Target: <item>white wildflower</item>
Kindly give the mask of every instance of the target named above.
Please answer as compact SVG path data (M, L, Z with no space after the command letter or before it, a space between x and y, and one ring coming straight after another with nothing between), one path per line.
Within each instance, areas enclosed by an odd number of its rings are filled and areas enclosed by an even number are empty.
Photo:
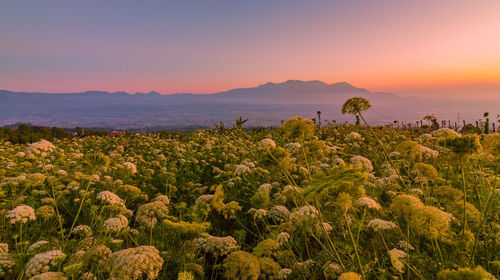
M236 240L231 236L221 237L213 236L209 236L205 238L198 238L196 241L199 247L203 252L212 254L216 257L227 255L231 251L237 247Z
M137 173L137 169L136 165L130 162L126 162L122 164L125 168L129 170L132 174L136 174Z
M358 133L353 131L351 132L345 136L344 140L347 142L354 142L362 139L362 136Z
M398 248L399 247L402 249L406 251L409 251L414 250L414 247L408 242L404 240L400 240L397 244L398 244Z
M368 159L362 156L352 156L350 160L353 165L355 166L359 166L364 170L370 172L373 170L373 166L371 161Z
M30 277L47 272L53 267L57 266L60 262L66 258L66 255L62 251L58 250L53 250L47 252L41 253L34 256L28 261L25 272L27 277Z
M275 222L278 223L282 223L288 221L290 217L290 213L286 206L278 205L277 206L273 206L268 212L268 216L270 220Z
M421 148L423 159L433 159L438 157L439 153L439 152L430 148L421 145Z
M342 270L341 266L339 264L328 261L323 267L323 274L326 280L327 279L337 279L337 277L341 274Z
M318 231L322 233L326 232L328 234L331 230L332 232L333 228L329 223L324 222L322 223L321 223L317 225L316 224L317 230Z
M91 237L93 233L92 234L92 230L89 226L85 225L79 225L75 227L74 227L71 233L73 234L82 236L87 237Z
M290 216L291 219L295 222L299 224L303 224L315 219L318 215L319 213L317 209L313 206L306 205L299 209L293 212Z
M161 201L156 201L148 203L139 206L136 217L137 221L142 224L149 228L151 228L155 226L159 220L166 218L168 211L168 207Z
M158 250L153 246L140 246L140 247L124 249L111 254L108 259L106 267L110 274L110 280L115 280L128 279L132 280L145 279L152 280L157 278L164 261L161 257Z
M46 140L42 139L42 140L33 143L27 146L26 153L29 154L41 154L42 151L46 152L55 150L55 146L50 142Z
M387 252L388 253L392 264L395 269L402 273L404 272L404 264L401 260L406 258L407 256L406 252L402 251L398 249L395 248Z
M287 268L285 268L281 269L278 273L278 278L279 280L283 280L287 279L287 278L292 272L292 270Z
M35 213L32 207L25 205L20 205L11 210L7 213L6 218L7 219L9 220L11 224L14 224L18 222L22 222L24 224L28 222L30 220L32 221L36 219Z
M290 152L296 152L302 147L300 143L289 143L285 145L285 149L289 151Z
M245 174L250 173L251 171L249 167L245 165L236 165L234 172L234 175L237 176L241 176Z
M282 246L289 242L290 237L291 237L289 233L285 232L281 232L277 235L276 240L280 246Z
M376 231L381 230L385 230L394 229L398 227L396 224L390 221L388 221L380 219L373 219L368 223L367 227L372 228Z
M265 149L272 148L276 147L276 145L274 141L272 139L268 138L263 138L259 143L259 148L263 148Z
M254 220L259 220L264 219L267 215L267 210L263 209L258 209L254 212L253 216Z
M96 198L101 201L108 204L113 205L117 204L118 205L124 205L124 201L117 195L112 192L108 191L103 191L98 193Z
M381 206L374 200L368 197L362 197L357 200L356 199L356 204L361 206L365 206L369 209L375 209L377 210L381 208Z
M7 243L0 243L0 256L7 255L9 250L9 247Z
M260 185L258 189L258 191L265 191L270 192L272 188L272 185L268 183L266 183L261 185Z
M159 195L157 196L152 200L155 201L159 201L163 202L167 207L169 205L170 201L168 197L169 196L163 195Z
M110 218L106 220L105 220L103 225L104 229L108 232L116 233L123 229L124 227L121 220L118 218Z
M67 280L68 278L61 272L44 272L46 273L38 274L28 279L30 280Z

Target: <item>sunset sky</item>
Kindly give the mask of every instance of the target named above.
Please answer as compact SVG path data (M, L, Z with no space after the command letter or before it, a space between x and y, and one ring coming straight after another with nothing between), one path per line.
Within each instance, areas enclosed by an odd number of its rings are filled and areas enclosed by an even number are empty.
M374 91L390 91L410 95L494 98L500 98L500 0L464 1L459 0L421 1L382 0L352 1L257 0L251 1L220 0L150 1L72 1L12 1L0 0L0 89L21 91L72 92L91 90L146 92L153 90L163 93L187 92L208 93L239 87L251 87L268 82L282 82L289 79L320 80L330 83L343 81Z

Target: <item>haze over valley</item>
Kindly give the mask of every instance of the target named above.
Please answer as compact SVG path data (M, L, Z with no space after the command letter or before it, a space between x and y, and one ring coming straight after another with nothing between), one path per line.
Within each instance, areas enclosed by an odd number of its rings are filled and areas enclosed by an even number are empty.
M352 116L341 115L340 109L345 100L351 97L360 96L369 99L373 107L365 114L373 124L391 124L394 120L410 122L422 119L425 115L434 114L441 120L457 121L458 115L469 122L473 122L481 117L486 111L495 117L499 112L500 100L472 99L430 98L403 96L394 93L374 92L343 82L328 84L318 81L289 80L281 83L268 83L250 88L239 88L211 94L193 94L187 93L163 95L156 92L130 94L125 92L90 91L78 93L39 93L15 92L4 90L0 91L0 125L9 125L17 123L30 123L34 125L70 127L78 126L98 128L134 129L158 127L181 128L213 126L222 122L230 126L238 116L249 119L246 126L278 126L280 122L296 115L315 118L317 110L321 111L323 120L334 120L338 122L353 121Z

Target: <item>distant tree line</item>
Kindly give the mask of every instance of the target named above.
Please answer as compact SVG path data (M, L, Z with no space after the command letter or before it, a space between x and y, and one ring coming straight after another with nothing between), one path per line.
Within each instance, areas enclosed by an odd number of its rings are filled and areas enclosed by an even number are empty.
M88 130L83 130L83 128L77 127L74 129L69 129L57 127L37 126L33 126L29 124L21 124L7 127L0 127L0 141L8 141L15 144L29 144L38 141L42 139L51 140L60 138L79 137L94 135L99 135L101 136L108 135L108 131Z

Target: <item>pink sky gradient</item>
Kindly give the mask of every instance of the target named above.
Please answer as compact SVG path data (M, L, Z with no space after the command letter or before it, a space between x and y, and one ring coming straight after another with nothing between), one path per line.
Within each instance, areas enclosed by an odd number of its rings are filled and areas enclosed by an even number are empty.
M89 90L174 93L179 92L210 93L240 87L251 87L268 82L282 82L289 79L320 80L330 83L343 81L374 91L390 91L410 95L500 99L500 1L402 1L389 0L381 1L291 1L281 5L262 1L246 4L223 1L210 5L195 1L169 6L161 1L144 4L111 1L104 3L95 1L43 4L36 1L0 3L0 89L19 91L74 92Z

